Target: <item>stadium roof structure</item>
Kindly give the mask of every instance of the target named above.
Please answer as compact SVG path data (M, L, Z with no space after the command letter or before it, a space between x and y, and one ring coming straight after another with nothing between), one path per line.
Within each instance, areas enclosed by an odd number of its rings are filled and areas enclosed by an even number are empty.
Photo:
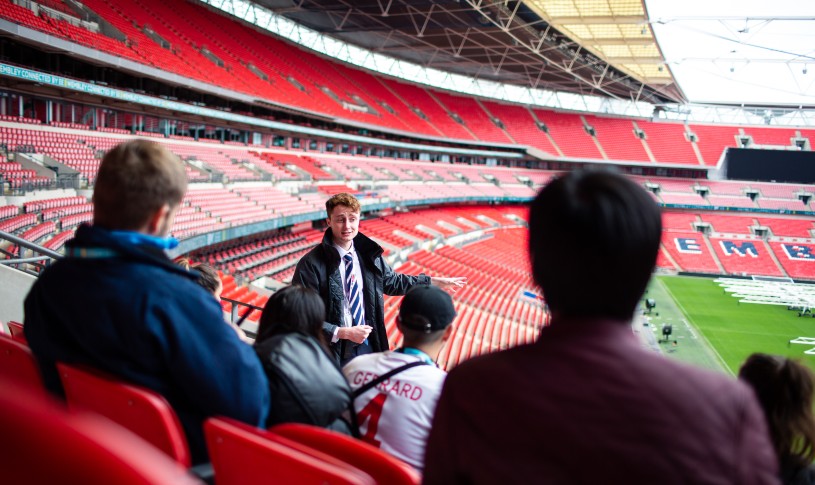
M555 108L705 122L794 125L815 125L815 70L809 75L809 64L815 65L815 3L807 0L683 0L349 0L199 0L311 48L361 66L421 83L475 95Z
M544 0L506 1L460 0L252 0L258 5L316 31L375 52L443 71L525 87L655 104L686 102L662 59L641 0Z

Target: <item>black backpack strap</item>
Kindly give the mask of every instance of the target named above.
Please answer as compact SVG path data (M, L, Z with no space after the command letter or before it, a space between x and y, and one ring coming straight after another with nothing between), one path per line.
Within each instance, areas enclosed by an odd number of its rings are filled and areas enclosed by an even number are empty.
M372 388L391 377L408 369L414 367L421 365L429 365L422 361L415 361L396 368L386 373L367 383L354 391L353 390L352 399L354 399L363 394Z
M355 438L360 438L359 429L359 425L354 404L354 401L357 397L371 389L382 382L410 368L422 365L429 365L425 362L421 361L415 361L393 369L362 386L353 392L349 402L350 426L352 434Z

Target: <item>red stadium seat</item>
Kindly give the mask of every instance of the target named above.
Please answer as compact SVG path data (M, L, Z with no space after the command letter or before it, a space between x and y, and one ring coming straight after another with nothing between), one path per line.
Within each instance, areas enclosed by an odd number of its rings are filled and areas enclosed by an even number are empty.
M46 397L0 375L0 410L0 438L3 450L0 454L0 481L10 484L41 484L64 483L134 485L189 485L202 483L187 474L186 470L135 435L111 422L92 415L72 415Z
M46 393L39 367L31 351L27 345L13 339L8 335L4 334L0 334L0 375L7 380L15 383L21 387L28 387L32 392L44 395Z
M57 366L64 389L69 409L79 411L91 411L106 417L135 433L185 467L190 467L190 454L185 435L176 415L166 400L155 392L117 380L117 379L89 369L83 369L58 362Z
M23 328L23 324L13 321L9 321L7 324L12 338L17 341L27 345L27 341L25 337Z
M373 446L352 437L321 428L297 423L286 423L270 428L272 432L330 455L364 471L373 477L377 483L399 485L415 485L421 483L421 476L415 469Z
M237 485L271 483L313 485L333 484L338 485L364 485L377 483L372 477L360 470L334 457L265 430L258 429L231 419L223 418L210 418L203 424L209 452L218 485Z

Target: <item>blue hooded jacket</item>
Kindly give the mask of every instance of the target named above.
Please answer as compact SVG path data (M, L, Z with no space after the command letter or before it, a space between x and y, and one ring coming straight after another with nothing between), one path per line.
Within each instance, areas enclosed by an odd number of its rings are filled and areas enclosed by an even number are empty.
M257 426L265 425L270 403L269 387L262 366L251 346L240 341L234 330L224 323L221 308L215 298L195 282L195 274L176 266L160 249L123 242L104 229L85 225L79 228L74 239L67 244L68 252L78 254L56 262L41 274L25 300L25 335L40 365L46 386L55 394L64 394L54 362L86 365L115 375L125 380L151 389L166 397L178 415L187 435L194 465L207 460L201 422L207 417L217 415L227 416Z

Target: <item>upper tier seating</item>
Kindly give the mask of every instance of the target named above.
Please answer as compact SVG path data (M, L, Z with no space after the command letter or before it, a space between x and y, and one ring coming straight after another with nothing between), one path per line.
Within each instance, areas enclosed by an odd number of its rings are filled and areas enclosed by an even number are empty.
M566 157L579 158L604 159L595 144L594 138L586 132L583 121L579 115L563 113L533 108L533 112L539 121L543 122L547 127L550 134Z
M759 145L784 146L793 146L792 140L796 135L795 130L787 128L765 127L748 127L744 129L744 134L752 137L754 144Z
M551 155L558 155L557 149L552 144L547 134L538 127L532 114L528 108L524 106L499 103L487 100L480 102L491 114L502 122L506 130L517 143L528 145L539 149Z
M360 87L362 91L369 94L376 102L376 109L384 114L390 113L389 108L394 111L394 119L399 122L393 127L404 131L433 136L441 136L440 132L427 121L418 116L414 111L410 109L406 102L384 84L379 77L360 70L351 68L343 64L337 63L330 63L332 67L355 84Z
M27 27L47 33L58 37L62 37L87 46L136 60L142 60L137 54L131 51L123 44L109 37L76 27L63 20L57 20L46 15L40 16L35 15L32 10L4 0L0 4L0 17Z
M659 123L642 120L635 121L641 130L645 131L646 141L653 155L657 162L695 165L699 165L697 157L692 145L688 140L685 134L685 125L678 123L661 122Z
M736 139L738 133L736 127L701 125L689 125L690 130L697 135L697 145L704 161L704 165L709 166L716 166L721 156L722 156L726 147L738 147Z
M445 106L448 112L457 114L463 120L466 127L480 140L491 142L509 144L514 142L508 135L493 123L489 116L475 99L470 97L455 96L442 92L437 91L432 94L437 100Z
M551 138L565 157L584 159L604 159L596 144L600 144L609 159L649 162L650 158L633 132L634 123L645 132L647 144L657 163L699 165L700 161L684 134L686 125L676 122L657 122L586 115L586 122L595 128L597 139L586 133L580 115L479 100L473 97L454 95L390 79L334 61L270 35L262 33L240 21L193 2L90 0L83 3L125 36L123 41L58 20L3 0L0 4L0 16L13 22L117 56L204 83L250 95L286 106L374 126L429 136L510 144L516 142L533 146L553 155L560 155ZM687 129L698 136L697 145L705 166L715 165L726 147L736 146L740 129L758 145L788 145L796 130L782 128L691 125ZM535 117L549 127L549 137L536 126ZM490 116L502 121L504 129L495 126ZM799 130L804 137L815 138L810 130ZM455 120L449 112L457 113L464 125ZM54 5L65 5L55 0L48 0Z
M603 148L607 157L611 160L634 161L649 162L650 159L644 148L641 140L636 136L632 119L606 118L589 115L585 115L585 119L589 126L593 127L597 138Z
M452 118L444 107L423 88L409 84L386 78L382 78L381 82L393 92L410 107L418 109L437 130L445 137L458 139L469 140L475 139L472 133Z

